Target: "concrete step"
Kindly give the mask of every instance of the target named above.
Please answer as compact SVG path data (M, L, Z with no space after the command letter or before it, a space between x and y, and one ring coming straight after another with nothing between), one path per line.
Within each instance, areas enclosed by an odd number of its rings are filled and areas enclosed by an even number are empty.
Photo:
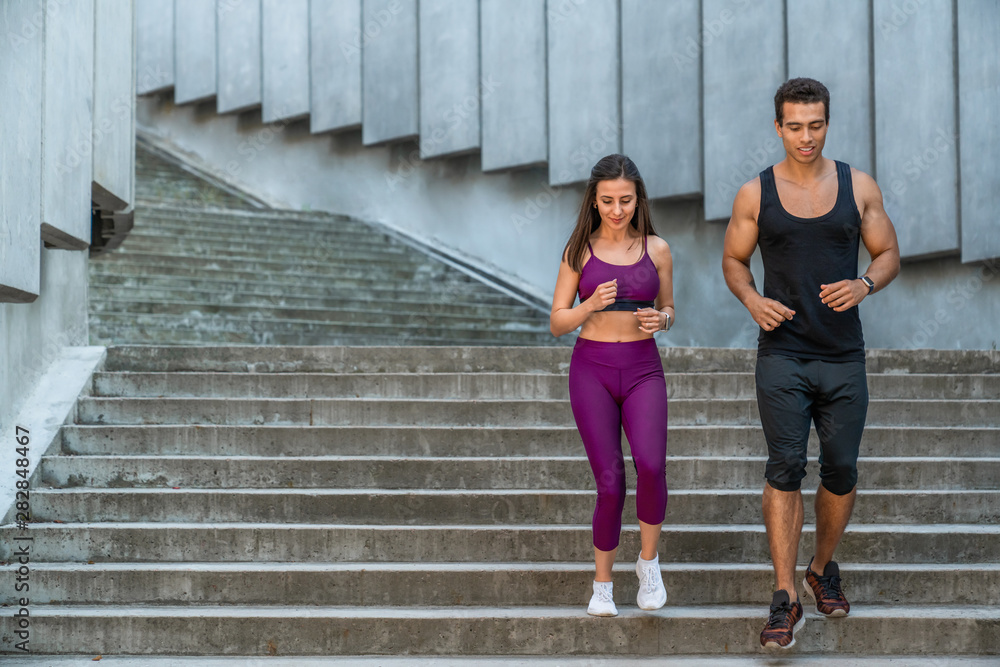
M442 299L431 301L425 298L406 298L378 299L365 290L333 290L328 288L322 297L304 297L278 293L261 293L230 291L199 291L178 289L162 289L147 287L97 286L90 284L91 312L100 312L127 304L130 309L142 308L147 309L149 305L188 303L216 305L259 310L263 308L277 308L293 310L317 309L322 310L342 308L352 311L377 312L389 303L393 304L392 310L419 314L474 315L514 319L528 317L545 321L548 315L511 299L498 299L491 303L478 303L474 293L456 295L457 299Z
M536 399L568 399L568 378L565 374L545 373L357 373L344 374L322 373L168 373L118 372L94 374L94 395L119 397L176 396L248 397L375 397L396 398L407 397L485 399L511 398ZM871 394L879 398L934 399L1000 399L1000 376L872 374L867 378ZM754 376L748 373L666 373L666 385L669 398L755 398Z
M108 350L108 370L154 371L242 371L252 367L258 372L466 372L478 371L499 372L567 372L572 351L564 348L526 348L498 349L452 347L421 348L417 347L336 347L303 349L294 347L217 347L206 350L200 347L125 346ZM869 350L867 354L867 373L905 373L1000 374L1000 351L922 350ZM756 354L750 349L661 347L659 351L665 367L671 372L753 372Z
M46 487L160 488L167 487L191 488L406 489L591 489L595 483L588 461L582 453L578 456L552 457L511 456L507 457L293 456L250 456L56 455L43 457L39 473ZM891 457L862 457L859 461L861 488L887 490L993 490L1000 475L1000 458ZM666 464L668 484L672 491L699 488L749 489L760 493L766 456L721 457L668 455ZM818 483L815 464L810 466L802 488L815 489ZM627 455L625 469L628 488L635 489L635 472Z
M490 327L473 319L453 321L445 329L440 326L442 317L437 315L415 316L405 322L383 323L373 317L372 323L356 322L344 315L335 320L289 318L271 319L253 314L233 315L224 312L177 314L111 312L93 313L90 319L91 337L96 338L118 332L130 332L155 344L179 343L186 341L203 344L235 342L253 345L280 345L289 340L301 345L316 345L333 344L345 338L362 344L366 341L373 345L394 343L402 346L409 342L424 344L434 341L442 345L461 343L472 345L538 345L546 341L555 346L560 344L548 330L548 325L541 323L506 323L502 326ZM172 332L180 334L176 336L166 335Z
M432 329L393 335L367 334L363 331L345 332L332 331L298 332L293 330L275 333L268 330L268 326L257 327L255 331L226 327L222 329L190 329L162 328L146 326L132 327L125 324L102 327L91 322L91 345L111 346L128 343L183 346L194 345L208 346L223 345L342 345L361 346L367 344L377 345L410 344L423 346L464 344L495 347L499 345L508 346L516 345L537 346L546 342L545 334L530 334L501 332L495 335L477 335L473 337ZM295 329L292 325L285 323L287 329Z
M592 563L191 563L32 563L32 602L36 605L318 605L337 604L387 607L426 606L581 606L588 600L594 575ZM1000 564L840 564L845 591L855 609L872 605L993 605L1000 593ZM774 576L770 564L664 563L661 570L671 609L681 605L744 604L768 606ZM616 564L613 572L615 599L624 607L633 606L638 587L632 553ZM12 604L14 591L0 598L0 604ZM806 569L800 567L796 581L801 582Z
M415 257L395 259L391 257L379 257L349 256L327 259L307 259L296 262L286 258L263 259L250 256L210 257L196 256L161 249L154 252L130 252L123 249L108 255L103 261L108 265L137 265L155 267L165 264L181 268L250 271L260 274L280 273L321 277L336 277L345 269L365 269L371 281L401 281L420 276L431 277L456 270L442 264L434 264Z
M296 279L283 276L270 276L271 283L263 280L251 281L196 279L165 275L128 275L101 271L95 268L96 262L91 264L89 277L91 296L101 298L119 294L124 296L141 291L147 292L157 290L186 293L203 292L214 294L217 298L258 297L278 298L282 303L306 303L340 294L351 296L362 296L370 303L450 303L458 305L466 303L506 305L522 303L483 284L472 282L461 275L450 276L443 284L437 283L435 290L415 283L388 289L362 277L351 280L340 278L333 282L314 285L300 285ZM462 285L461 293L454 289L441 288Z
M167 315L185 315L198 314L208 317L217 313L260 320L314 320L329 323L362 323L371 327L397 327L409 325L416 320L422 323L429 318L436 319L443 327L473 325L508 330L524 326L543 327L548 330L548 317L534 310L512 307L504 309L492 305L449 308L432 304L405 304L395 303L386 308L359 300L353 303L334 300L332 307L324 308L319 304L303 307L285 307L272 303L262 306L240 303L220 303L216 301L195 301L193 297L189 300L181 301L153 300L149 299L131 300L120 298L95 302L91 308L91 314L120 313Z
M376 562L459 562L558 561L591 562L593 557L591 524L486 525L381 525L238 523L183 523L77 522L73 523L29 523L34 561L99 562L223 561L230 562L288 561L305 562L353 561ZM1000 524L851 524L837 550L839 561L862 563L995 563L1000 544ZM762 523L746 524L664 524L660 562L767 563L770 553ZM12 525L0 526L0 560L10 560L16 544L14 534L24 534ZM619 549L626 555L639 552L638 526L625 524ZM806 525L800 546L800 565L806 565L813 548L813 527Z
M564 490L540 489L499 490L281 489L258 489L86 488L58 489L38 488L31 492L31 519L46 522L86 516L88 522L227 523L244 521L253 523L387 525L457 525L584 524L593 517L596 495L593 490ZM915 488L902 490L859 490L851 524L890 524L995 523L1000 522L1000 490L952 490L934 491ZM665 521L679 525L751 523L760 519L761 490L672 489ZM636 524L634 490L625 501L624 522ZM803 491L806 522L815 522L812 504L815 491Z
M96 654L113 645L116 653L170 652L182 655L342 655L404 653L409 656L426 655L668 655L680 653L760 654L758 636L767 614L760 606L668 606L653 613L622 605L619 617L599 619L588 616L579 605L568 607L412 607L385 609L375 607L121 606L111 614L102 606L48 606L32 608L32 651L53 653L73 645L78 652ZM934 652L949 655L1000 653L1000 613L995 606L956 605L920 607L871 607L859 609L846 618L827 623L811 614L797 636L796 653L830 652L864 655L926 655L927 646L913 637L933 637ZM5 614L0 619L5 651L11 648L15 618Z
M393 253L412 252L411 248L396 239L369 226L359 227L345 227L336 222L331 224L317 224L315 230L301 230L294 232L255 231L250 235L243 229L217 228L209 224L193 228L177 222L151 220L146 216L141 216L126 243L142 246L209 248L238 250L251 253L283 251L285 255L293 256L300 252L321 252L354 249L369 251L384 251Z
M88 424L115 424L320 425L529 426L574 424L569 401L552 399L520 400L506 399L470 401L440 399L318 398L314 399L166 398L99 398L80 398L77 411L78 422ZM955 401L875 399L870 401L867 423L872 425L971 426L1000 427L1000 401ZM759 423L756 399L672 399L670 403L670 423L677 425L754 425Z
M584 452L576 426L469 427L375 426L224 426L203 424L191 425L73 425L61 428L62 452L70 455L115 454L169 456L286 456L293 451L296 456L479 457L501 456L514 457L582 456ZM920 457L993 458L1000 455L1000 441L994 428L868 427L861 445L862 457ZM766 446L760 427L735 425L687 426L671 425L668 438L668 454L679 456L765 456ZM810 438L810 457L815 457L819 449L814 431Z

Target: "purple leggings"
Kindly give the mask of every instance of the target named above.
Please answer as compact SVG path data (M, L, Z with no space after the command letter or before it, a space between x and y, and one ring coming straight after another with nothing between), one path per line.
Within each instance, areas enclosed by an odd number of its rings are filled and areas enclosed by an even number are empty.
M626 496L625 471L621 443L622 427L628 440L637 474L637 516L643 523L660 524L664 519L668 496L665 474L667 431L667 398L664 374L656 342L651 339L627 342L600 342L578 338L573 352L569 373L569 392L572 409L596 481L598 495L593 520L593 541L596 548L603 551L614 550L619 544L622 513Z

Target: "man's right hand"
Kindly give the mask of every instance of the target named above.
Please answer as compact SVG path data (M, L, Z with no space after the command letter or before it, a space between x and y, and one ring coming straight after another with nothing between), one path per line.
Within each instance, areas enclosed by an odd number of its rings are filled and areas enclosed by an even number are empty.
M792 319L795 313L794 311L775 300L760 296L756 298L746 304L746 305L752 317L759 326L766 331L771 331L781 325L784 321Z

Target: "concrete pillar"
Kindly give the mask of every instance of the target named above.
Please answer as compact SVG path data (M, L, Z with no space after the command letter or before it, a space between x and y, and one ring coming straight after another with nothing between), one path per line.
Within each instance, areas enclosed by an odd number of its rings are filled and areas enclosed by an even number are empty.
M25 0L18 2L0 2L0 74L0 100L17 102L0 104L0 199L0 302L30 303L38 297L40 285L40 238L44 37L45 21L44 0Z
M262 117L265 122L286 121L301 118L309 113L310 100L309 77L309 0L262 0Z
M756 177L762 169L783 159L784 151L775 131L773 99L777 87L786 80L785 14L783 0L704 0L702 16L703 80L704 151L705 169L704 185L705 215L707 220L728 220L736 193L743 183Z
M129 0L95 0L93 166L92 199L100 208L111 211L122 211L134 202L135 129L135 56L133 3Z
M951 0L928 0L905 2L894 0L874 0L875 135L877 175L884 197L886 210L896 227L902 257L916 257L957 251L959 247L957 199L957 138L954 21L954 8Z
M829 89L831 96L831 122L824 150L825 157L844 161L874 177L873 153L871 51L871 0L816 0L810 3L788 2L788 77L809 77L821 81ZM816 30L815 26L823 26L823 30Z
M702 193L701 59L700 32L701 19L698 2L660 2L656 0L622 0L621 19L623 151L635 161L646 184L648 195L653 198L692 195Z
M419 18L420 150L422 158L426 158L471 151L480 147L480 76L479 9L477 0L421 0L419 4ZM499 94L499 89L492 86L481 91L484 96Z
M239 112L259 106L262 100L261 85L261 0L217 0L217 63L218 75L217 109L219 113Z
M548 156L546 58L546 24L545 3L534 0L480 0L481 75L483 88L497 93L483 94L481 101L482 169L486 171L544 163Z
M42 175L42 217L41 232L43 241L57 248L78 250L87 248L90 242L91 220L92 149L94 58L94 0L78 0L69 4L53 0L45 0L48 8L45 30L45 79L43 133L44 169Z
M135 3L136 21L136 39L138 48L136 61L137 81L137 94L143 95L158 92L173 87L175 82L174 67L174 0L142 0Z
M217 14L215 4L207 0L175 0L175 86L174 99L176 103L181 104L203 100L215 96L217 91L216 68L216 36Z
M360 128L362 120L362 33L361 0L310 0L310 68L311 96L310 121L312 133Z
M418 134L418 21L416 0L363 0L362 46L363 90L363 143L367 145L412 138Z
M958 27L959 125L961 129L961 172L960 187L962 262L1000 258L1000 224L996 221L1000 207L1000 128L997 121L1000 108L1000 4L993 2L958 2Z
M621 151L620 75L619 46L619 9L617 0L553 0L547 7L548 28L549 180L554 185L586 181L594 164L603 156Z

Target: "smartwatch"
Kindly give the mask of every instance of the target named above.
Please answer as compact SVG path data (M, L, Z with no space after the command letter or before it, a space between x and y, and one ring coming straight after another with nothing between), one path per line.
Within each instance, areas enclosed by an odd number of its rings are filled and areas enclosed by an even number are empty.
M861 276L860 279L868 288L868 294L871 294L874 289L875 285L873 281L867 276Z
M666 317L665 326L660 330L665 331L669 331L672 325L672 319L669 313L665 312L663 313Z

